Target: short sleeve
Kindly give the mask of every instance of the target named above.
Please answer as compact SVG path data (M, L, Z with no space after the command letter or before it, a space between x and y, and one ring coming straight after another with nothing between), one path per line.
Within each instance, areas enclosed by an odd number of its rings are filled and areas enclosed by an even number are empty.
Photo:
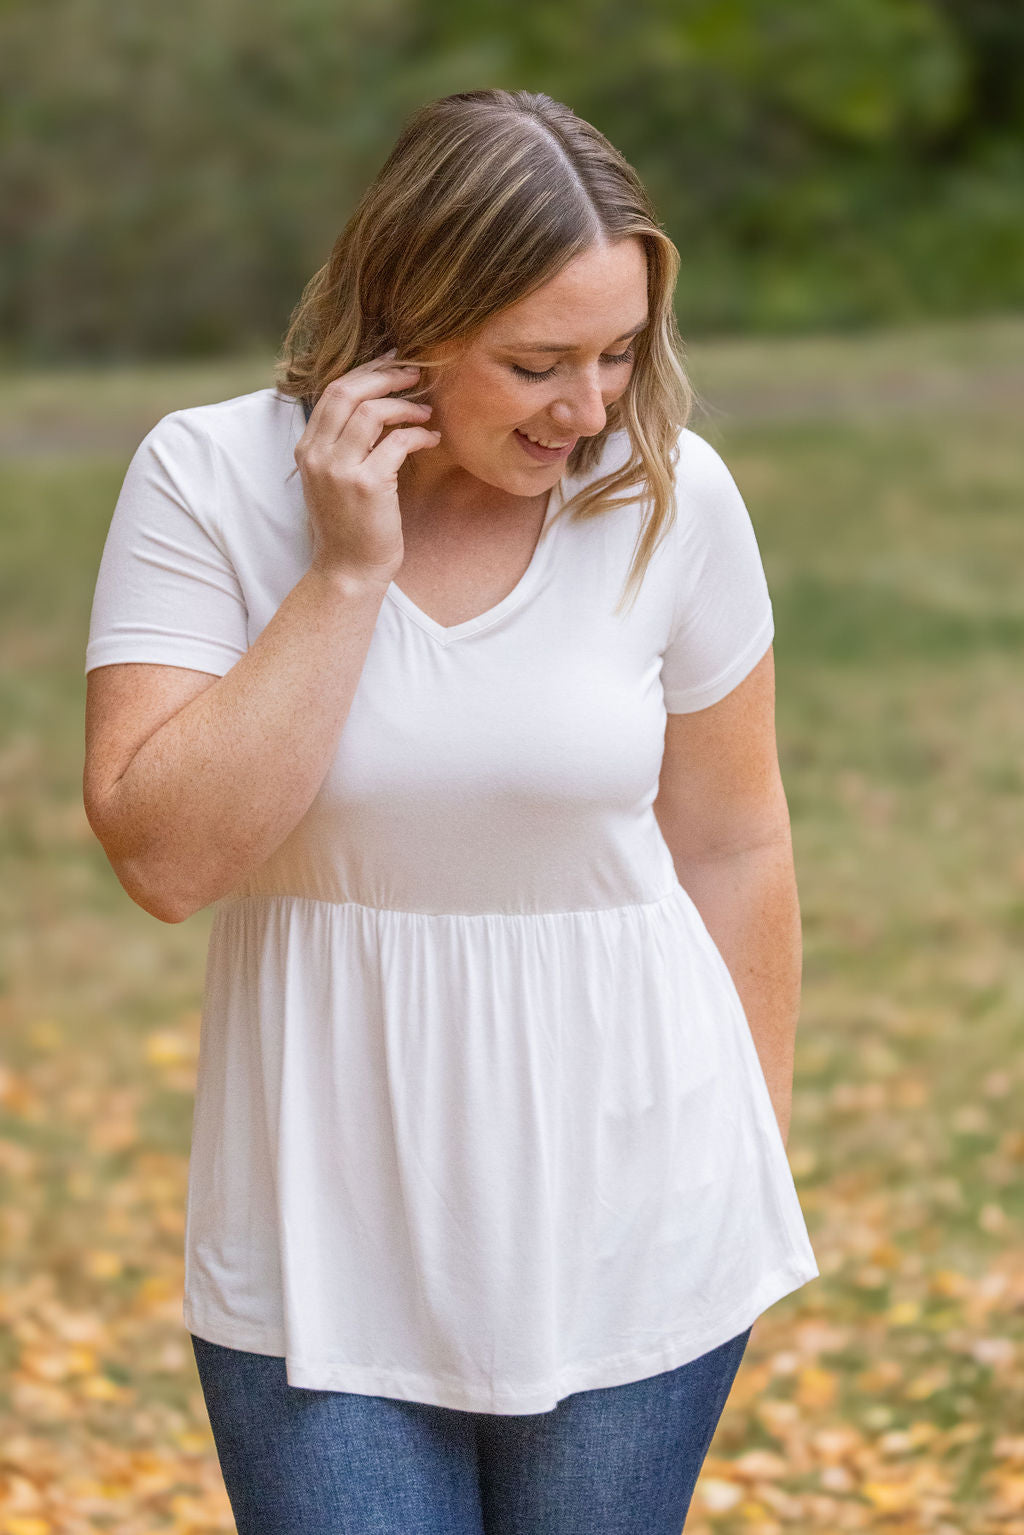
M676 523L671 544L675 598L672 626L663 657L661 676L666 711L684 713L706 708L727 695L751 671L774 637L773 609L758 546L749 514L734 478L715 448L688 428L681 433L676 472Z
M129 464L114 510L103 550L93 598L84 671L110 663L149 662L181 666L223 676L248 649L246 603L217 523L218 493L216 450L208 435L186 409L163 417L142 441Z

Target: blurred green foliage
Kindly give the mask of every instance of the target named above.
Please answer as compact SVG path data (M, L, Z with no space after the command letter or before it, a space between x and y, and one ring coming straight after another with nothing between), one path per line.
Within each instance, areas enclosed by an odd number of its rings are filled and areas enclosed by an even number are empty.
M547 92L599 127L638 168L683 259L677 306L684 336L727 331L795 332L1024 308L1024 4L1019 0L592 0L492 0L485 5L429 0L180 0L173 6L140 6L133 0L3 0L0 4L0 348L9 363L150 356L200 356L276 344L306 280L325 261L333 240L412 109L439 94L493 85Z

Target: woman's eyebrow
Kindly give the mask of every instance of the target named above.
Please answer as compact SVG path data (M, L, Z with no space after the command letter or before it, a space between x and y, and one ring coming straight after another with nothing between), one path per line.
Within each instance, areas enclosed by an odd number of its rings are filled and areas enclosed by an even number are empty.
M526 341L508 341L502 344L507 348L535 352L541 352L550 353L572 351L576 348L568 344L534 343ZM642 330L649 323L647 318L629 330L616 338L613 344L630 339Z

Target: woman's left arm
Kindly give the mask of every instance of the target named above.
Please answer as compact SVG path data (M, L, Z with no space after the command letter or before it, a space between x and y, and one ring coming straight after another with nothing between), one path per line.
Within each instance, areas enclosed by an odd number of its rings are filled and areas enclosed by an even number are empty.
M733 979L751 1029L784 1144L789 1140L795 1039L800 1003L802 968L802 936L789 813L776 752L774 650L770 647L746 678L718 703L692 713L669 713L658 793L653 807L680 881L693 900Z

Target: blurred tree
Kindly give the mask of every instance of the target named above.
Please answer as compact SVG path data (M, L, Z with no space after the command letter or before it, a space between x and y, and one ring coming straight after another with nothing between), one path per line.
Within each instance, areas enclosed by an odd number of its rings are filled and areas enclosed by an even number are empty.
M0 8L0 342L11 359L208 353L276 343L306 280L319 265L408 112L433 96L491 84L545 91L592 121L635 163L684 259L678 300L683 330L806 328L1018 306L1024 301L1024 5L1014 0L663 0L576 0L568 7L537 0L448 0L182 0L176 7L142 8L125 0L6 0Z
M957 125L964 137L986 128L1024 130L1024 7L1019 0L936 0L938 10L946 16L961 48L970 77L970 111L964 114ZM942 143L949 145L963 140L951 133Z

